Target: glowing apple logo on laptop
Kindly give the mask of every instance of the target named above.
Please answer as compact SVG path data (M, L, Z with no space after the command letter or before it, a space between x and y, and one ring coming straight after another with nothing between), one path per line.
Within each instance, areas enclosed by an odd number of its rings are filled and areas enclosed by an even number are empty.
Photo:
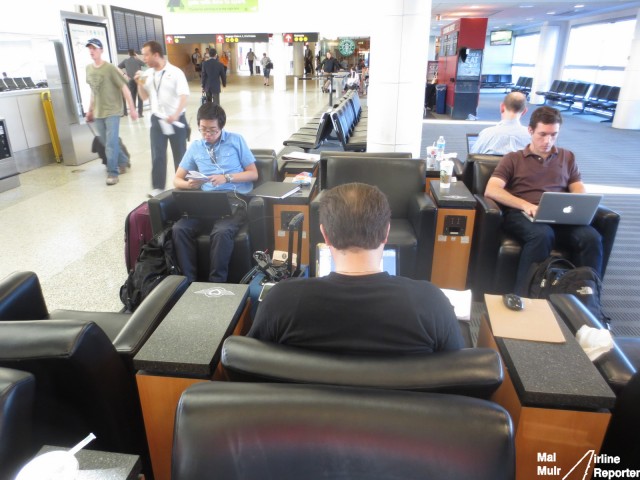
M563 213L568 214L572 213L573 209L573 207L571 206L567 206L562 209Z

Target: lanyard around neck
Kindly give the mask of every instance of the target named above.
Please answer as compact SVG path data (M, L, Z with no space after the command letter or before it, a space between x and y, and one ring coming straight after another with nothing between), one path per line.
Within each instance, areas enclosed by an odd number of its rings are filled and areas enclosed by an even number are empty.
M161 72L159 81L158 82L156 86L156 76L154 71L153 79L154 89L155 89L157 94L159 95L159 90L166 70L163 69Z

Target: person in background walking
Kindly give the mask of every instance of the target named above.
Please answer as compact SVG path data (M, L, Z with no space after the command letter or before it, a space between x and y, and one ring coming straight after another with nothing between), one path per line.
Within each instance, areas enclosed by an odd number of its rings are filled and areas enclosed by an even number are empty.
M217 105L220 105L220 99L221 87L226 87L226 76L224 66L219 61L217 57L217 53L215 49L211 48L210 51L211 58L202 64L202 86L203 90L206 94L206 98L207 102L212 102Z
M116 66L102 59L103 47L102 42L96 38L91 38L86 44L93 62L86 67L86 80L91 89L91 96L89 108L86 114L86 122L94 122L101 141L105 148L105 154L107 158L107 175L106 184L110 186L118 183L120 174L124 174L130 166L130 160L120 147L119 129L123 95L129 108L129 114L132 120L137 120L138 117L127 82L121 72Z
M195 50L191 57L192 64L194 65L196 73L200 76L201 74L202 59L202 55L200 53L199 48L195 48Z
M247 52L246 58L249 66L250 75L253 75L254 71L253 67L255 58L256 58L255 54L250 47L248 54Z
M263 56L261 60L260 60L263 70L264 79L263 83L265 86L269 86L269 82L270 72L273 67L273 65L270 58L268 57L266 53L263 53Z
M135 103L137 96L137 111L139 117L143 117L143 99L138 93L137 83L134 78L136 72L146 65L136 55L134 49L128 49L129 57L121 62L117 67L124 71L124 72L127 77L129 89L131 93L132 99ZM126 116L127 111L125 103L124 112Z

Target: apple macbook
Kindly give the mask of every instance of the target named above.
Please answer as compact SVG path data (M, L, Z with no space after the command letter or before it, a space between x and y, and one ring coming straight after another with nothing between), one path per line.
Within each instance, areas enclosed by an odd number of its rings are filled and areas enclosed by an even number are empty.
M322 277L327 275L331 272L335 271L335 266L329 247L323 243L319 243L316 248L316 277ZM396 275L396 250L393 248L384 248L383 255L381 262L381 269L392 275Z
M174 190L172 194L177 207L181 214L188 217L209 219L226 217L233 214L233 209L226 192L213 192L198 190Z
M530 221L540 223L548 223L568 225L590 225L602 198L602 195L596 194L569 193L557 192L544 192L541 198L535 217L532 217L524 212L523 213Z
M467 154L469 154L472 152L472 148L479 136L479 134L477 133L467 133L466 135L467 149Z

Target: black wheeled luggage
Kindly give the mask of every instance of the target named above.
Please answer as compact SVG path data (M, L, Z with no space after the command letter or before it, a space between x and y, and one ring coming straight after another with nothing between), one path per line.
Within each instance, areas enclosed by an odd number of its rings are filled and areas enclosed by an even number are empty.
M90 129L94 136L91 148L91 153L97 153L103 164L106 166L107 162L105 147L100 140L100 138L89 123L87 123ZM127 148L123 143L121 138L119 138L120 148L129 159L130 159L130 155ZM129 161L129 167L130 165L130 160Z

